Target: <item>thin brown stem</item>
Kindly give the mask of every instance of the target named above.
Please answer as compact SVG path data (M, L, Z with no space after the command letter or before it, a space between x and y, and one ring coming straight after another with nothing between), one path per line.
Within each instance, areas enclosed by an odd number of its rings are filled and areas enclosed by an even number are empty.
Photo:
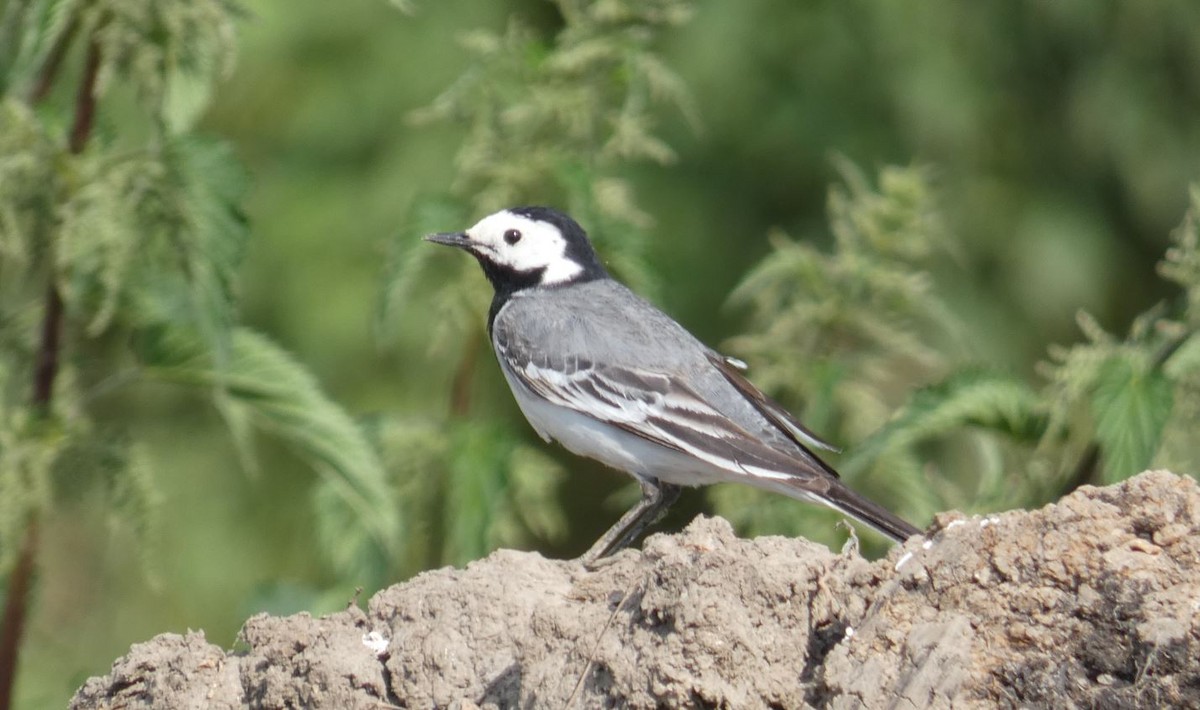
M38 537L38 523L36 517L31 517L10 579L8 600L0 620L0 710L9 710L12 706L12 697L26 614L26 603L34 575Z
M89 43L84 72L76 98L76 109L69 144L71 152L77 154L82 153L91 135L94 123L96 103L96 81L101 61L100 45L94 37Z
M52 401L54 383L58 374L63 312L63 301L53 278L47 289L41 331L41 341L35 365L32 402L40 414L47 415Z

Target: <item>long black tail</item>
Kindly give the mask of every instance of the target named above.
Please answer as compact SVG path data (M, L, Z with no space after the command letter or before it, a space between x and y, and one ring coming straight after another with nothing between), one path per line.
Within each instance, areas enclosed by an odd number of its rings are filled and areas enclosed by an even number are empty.
M803 481L798 478L796 488L802 489L808 498L814 499L867 525L898 542L902 542L914 535L922 533L920 529L900 518L883 507L848 488L838 479L824 479L823 483L829 484L821 491L815 490L812 481Z

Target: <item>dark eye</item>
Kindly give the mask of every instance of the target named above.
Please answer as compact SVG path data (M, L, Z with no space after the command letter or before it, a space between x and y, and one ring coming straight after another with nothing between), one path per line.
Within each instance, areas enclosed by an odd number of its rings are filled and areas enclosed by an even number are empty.
M509 229L504 233L503 238L506 243L510 245L514 245L521 240L522 236L521 231L514 229Z

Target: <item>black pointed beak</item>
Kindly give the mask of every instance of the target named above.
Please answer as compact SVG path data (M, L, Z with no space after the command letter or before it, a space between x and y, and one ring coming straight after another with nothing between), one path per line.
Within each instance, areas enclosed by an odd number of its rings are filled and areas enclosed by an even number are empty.
M434 243L466 249L472 246L473 242L465 232L449 232L447 233L436 233L425 236L424 240Z

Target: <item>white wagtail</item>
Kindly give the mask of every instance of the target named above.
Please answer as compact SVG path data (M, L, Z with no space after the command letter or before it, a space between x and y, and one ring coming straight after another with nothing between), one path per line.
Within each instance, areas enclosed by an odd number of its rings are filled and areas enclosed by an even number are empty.
M643 497L581 557L588 564L628 545L676 500L682 487L735 481L837 509L900 542L920 530L846 487L836 472L813 453L814 448L834 450L737 372L741 364L706 347L676 321L607 275L584 231L572 218L546 207L520 207L491 214L466 231L427 235L428 241L464 249L475 256L495 290L488 316L488 330L499 364L521 410L541 438L635 476Z

